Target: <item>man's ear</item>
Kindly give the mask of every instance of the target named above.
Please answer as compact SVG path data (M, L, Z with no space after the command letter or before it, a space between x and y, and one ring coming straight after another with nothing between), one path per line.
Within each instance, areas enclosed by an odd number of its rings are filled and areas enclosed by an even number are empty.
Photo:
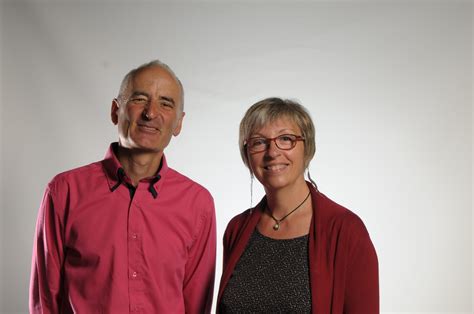
M119 102L115 97L112 102L111 109L111 120L115 126L116 125L118 124L118 112L120 105L119 106Z
M185 112L181 112L181 116L179 118L176 126L173 132L174 137L175 136L179 135L180 131L181 133L182 123L183 119L185 115Z

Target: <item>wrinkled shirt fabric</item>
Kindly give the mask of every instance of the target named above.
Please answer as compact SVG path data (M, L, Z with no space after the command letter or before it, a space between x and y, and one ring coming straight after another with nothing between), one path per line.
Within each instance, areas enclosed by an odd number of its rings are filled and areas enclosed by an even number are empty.
M112 143L104 160L59 174L47 186L38 214L33 251L29 307L30 313L209 313L211 308L215 268L216 228L214 205L212 197L206 189L168 166L164 154L159 172L154 177L141 180L134 190L114 153L117 143Z

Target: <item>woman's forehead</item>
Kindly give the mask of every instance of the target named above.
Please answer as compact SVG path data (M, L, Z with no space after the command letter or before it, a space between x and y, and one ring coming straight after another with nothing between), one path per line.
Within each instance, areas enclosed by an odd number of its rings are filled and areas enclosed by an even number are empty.
M301 131L301 129L297 123L296 123L295 119L287 115L279 115L265 120L261 119L260 121L256 121L252 127L250 134L258 133L263 130L267 130L271 129L277 131L286 129L296 131Z

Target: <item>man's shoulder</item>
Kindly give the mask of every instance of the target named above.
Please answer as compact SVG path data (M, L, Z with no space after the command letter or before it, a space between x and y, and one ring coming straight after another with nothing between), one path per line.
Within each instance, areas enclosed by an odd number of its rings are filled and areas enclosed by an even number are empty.
M59 186L66 184L75 183L82 183L87 185L88 179L99 174L103 174L102 166L101 161L97 161L92 163L74 168L61 172L54 176L50 181L48 185L49 189L55 189Z
M211 217L215 215L214 203L214 199L210 192L204 186L190 178L169 167L162 181L161 191L173 198L176 205L187 213L191 211L199 215L203 214L203 217Z
M166 176L166 182L173 188L184 189L202 193L207 194L212 197L210 193L206 187L178 171L172 168L168 168Z

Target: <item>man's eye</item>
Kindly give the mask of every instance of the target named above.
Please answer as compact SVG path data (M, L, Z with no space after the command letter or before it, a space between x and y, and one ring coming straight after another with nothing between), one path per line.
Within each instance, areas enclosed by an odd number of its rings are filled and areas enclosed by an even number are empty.
M174 105L172 103L168 102L162 102L162 106L169 108L174 108Z
M132 98L131 100L132 102L142 104L147 102L148 100L145 98Z

